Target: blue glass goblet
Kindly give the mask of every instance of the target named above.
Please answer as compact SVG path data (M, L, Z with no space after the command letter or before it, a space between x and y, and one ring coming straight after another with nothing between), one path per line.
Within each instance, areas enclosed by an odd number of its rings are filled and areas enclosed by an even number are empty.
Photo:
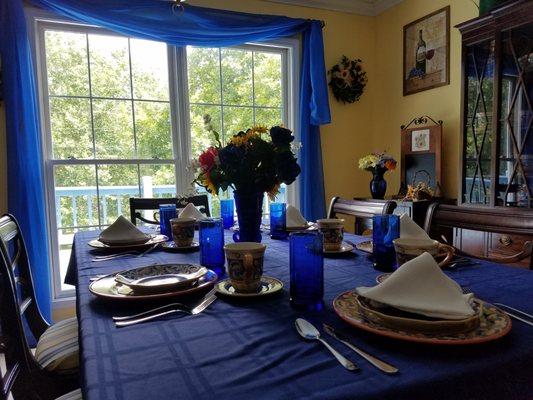
M233 227L234 223L234 200L232 199L223 199L221 200L220 201L220 207L221 217L223 221L223 228L226 229Z
M166 236L170 239L172 239L172 234L170 220L177 217L177 209L175 204L161 204L159 207L160 232L160 233Z
M224 252L224 236L223 223L221 218L208 218L203 220L199 221L199 232L200 254L200 264L216 272L220 279L224 274L225 257Z
M270 234L272 239L278 239L283 240L287 238L286 225L286 203L270 203Z
M400 232L400 227L399 216L395 215L379 215L373 217L373 264L375 269L386 272L393 272L396 261L395 252L393 242L394 239L399 238Z

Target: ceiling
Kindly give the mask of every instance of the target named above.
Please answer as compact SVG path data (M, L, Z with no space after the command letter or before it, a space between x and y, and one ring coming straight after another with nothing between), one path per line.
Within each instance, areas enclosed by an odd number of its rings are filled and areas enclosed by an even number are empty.
M374 16L403 1L404 0L265 0L267 1L309 7L350 13L370 16Z

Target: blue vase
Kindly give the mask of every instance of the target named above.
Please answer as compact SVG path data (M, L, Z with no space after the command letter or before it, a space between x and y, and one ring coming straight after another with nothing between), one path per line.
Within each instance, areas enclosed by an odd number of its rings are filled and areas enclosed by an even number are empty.
M387 183L384 179L384 174L386 171L386 169L379 169L374 171L373 172L373 177L370 183L370 189L371 195L373 199L384 199L385 193L386 193Z
M253 190L246 191L242 190L236 190L234 193L235 204L237 213L239 227L239 231L234 234L233 238L235 242L261 242L261 233L260 229L262 217L263 205L263 197L264 193Z

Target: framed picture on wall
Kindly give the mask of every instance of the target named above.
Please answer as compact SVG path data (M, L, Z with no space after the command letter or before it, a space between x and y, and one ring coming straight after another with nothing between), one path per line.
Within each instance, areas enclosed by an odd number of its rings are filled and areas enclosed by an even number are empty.
M449 75L450 11L451 7L447 6L404 26L403 65L403 96L449 84Z

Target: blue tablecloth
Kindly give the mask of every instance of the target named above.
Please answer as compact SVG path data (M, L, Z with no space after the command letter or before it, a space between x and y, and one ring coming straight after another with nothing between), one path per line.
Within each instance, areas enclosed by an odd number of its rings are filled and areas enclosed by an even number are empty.
M278 296L245 303L219 299L200 315L170 318L125 328L115 328L111 315L135 311L139 308L131 304L123 306L97 299L88 291L89 277L156 262L198 262L200 253L174 254L158 251L141 258L131 258L99 263L91 263L92 253L86 243L97 235L94 231L76 234L69 272L70 283L79 282L77 293L77 308L80 325L82 384L85 399L218 399L485 399L533 399L533 328L515 320L510 334L495 342L466 347L436 346L415 344L383 338L349 327L336 316L330 304L337 294L361 285L373 285L378 272L374 270L364 253L341 259L325 259L325 311L318 313L298 313L289 306L289 259L288 242L266 239L265 274L279 278L285 283L284 293ZM533 272L489 263L483 263L448 273L457 282L470 288L481 298L491 302L502 302L533 314ZM294 319L303 316L318 324L324 321L349 332L353 342L375 355L398 366L401 373L391 376L383 374L342 345L330 338L325 337L332 345L360 366L363 370L357 373L345 371L320 343L302 341L294 328ZM347 236L354 241L361 241L361 237Z

